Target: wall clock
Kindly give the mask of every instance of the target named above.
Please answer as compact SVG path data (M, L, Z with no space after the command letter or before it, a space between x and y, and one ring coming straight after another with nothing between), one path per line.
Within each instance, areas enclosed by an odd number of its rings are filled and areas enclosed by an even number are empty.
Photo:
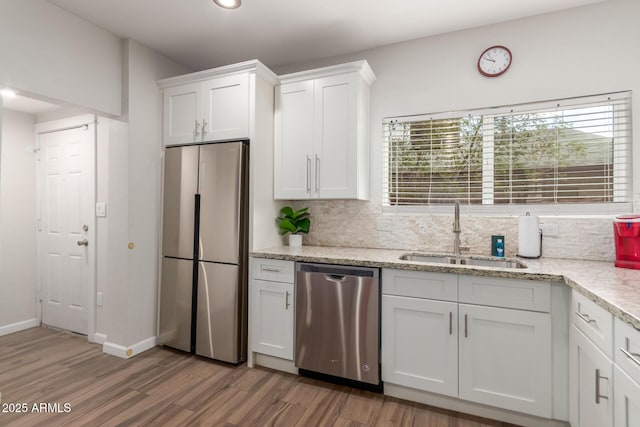
M496 77L501 75L507 71L511 64L512 60L512 55L510 50L503 46L496 45L488 48L482 52L478 60L478 65L477 63L478 71L483 75L489 77Z

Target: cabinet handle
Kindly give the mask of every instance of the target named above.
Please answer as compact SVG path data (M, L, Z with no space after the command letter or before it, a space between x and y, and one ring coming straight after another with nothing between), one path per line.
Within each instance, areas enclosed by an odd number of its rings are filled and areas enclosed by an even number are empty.
M307 192L310 193L311 189L311 159L309 155L307 155Z
M449 314L449 334L452 335L453 333L453 314L451 311Z
M467 314L465 314L464 319L464 326L465 330L464 335L465 333L465 338L469 337L468 336L468 318Z
M285 293L285 309L288 310L290 305L289 300L290 293L287 290Z
M622 353L634 363L639 366L640 366L640 359L637 358L640 357L640 354L638 353L632 353L621 347L620 350Z
M604 396L600 394L600 379L607 379L608 381L608 377L600 376L600 369L596 369L595 372L595 400L596 404L600 404L600 399L607 399L608 401L608 396Z
M207 123L205 119L203 117L202 132L202 137L204 138L207 132L206 129Z
M575 312L575 313L578 317L584 321L589 324L592 323L596 323L596 321L595 319L591 319L589 315L581 313L578 311Z
M280 270L279 268L271 267L262 267L262 271L275 272L280 272Z
M320 170L320 159L318 155L316 153L315 160L315 189L317 193L319 190Z
M195 120L195 125L194 136L197 137L200 135L199 128L200 124L199 124L198 120Z

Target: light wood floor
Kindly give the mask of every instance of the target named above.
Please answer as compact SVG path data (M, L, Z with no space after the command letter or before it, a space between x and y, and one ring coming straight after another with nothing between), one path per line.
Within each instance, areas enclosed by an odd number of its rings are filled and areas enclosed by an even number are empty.
M55 426L60 425L85 426L185 426L189 425L220 426L414 426L454 427L508 426L506 424L455 413L359 390L261 368L249 369L244 365L236 367L210 361L157 347L131 359L125 360L102 353L101 346L88 344L85 337L44 328L35 328L0 337L0 410L14 409L10 404L27 403L28 413L0 413L0 426ZM31 413L34 403L58 403L60 413ZM64 403L71 404L70 412L64 413Z

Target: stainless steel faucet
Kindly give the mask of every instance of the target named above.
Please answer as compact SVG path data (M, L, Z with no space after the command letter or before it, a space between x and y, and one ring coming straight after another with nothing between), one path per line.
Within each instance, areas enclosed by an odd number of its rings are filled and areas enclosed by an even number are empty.
M454 209L454 221L453 225L454 241L454 256L461 256L460 243L460 235L461 231L460 222L460 207L458 202L455 202Z
M461 246L460 235L461 231L460 222L460 209L459 202L455 202L454 209L454 221L453 225L454 241L454 256L458 257L461 255L461 251L468 251L469 247L465 246Z

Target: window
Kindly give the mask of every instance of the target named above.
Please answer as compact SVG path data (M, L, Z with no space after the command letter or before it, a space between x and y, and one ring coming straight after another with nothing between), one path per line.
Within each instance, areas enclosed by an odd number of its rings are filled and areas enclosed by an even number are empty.
M509 206L542 206L546 208L571 205L585 208L584 204L629 209L631 196L631 96L630 91L605 95L470 111L384 119L383 204L390 207L413 206L434 206L456 202L472 205L494 205L503 210Z

